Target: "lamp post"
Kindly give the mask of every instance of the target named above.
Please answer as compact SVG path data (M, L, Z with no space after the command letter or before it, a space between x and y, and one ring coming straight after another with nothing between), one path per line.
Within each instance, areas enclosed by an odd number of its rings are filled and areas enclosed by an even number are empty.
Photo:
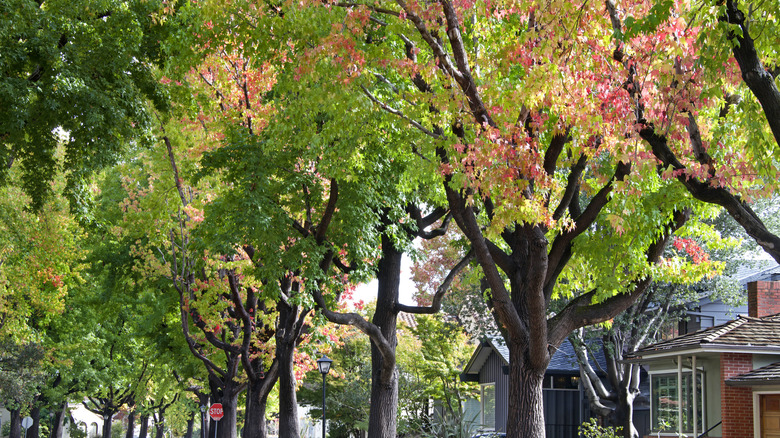
M202 438L206 438L205 423L205 415L207 408L205 404L200 406L201 418L201 436Z
M326 377L331 367L333 361L323 354L321 358L317 360L318 367L323 379L322 388L322 438L325 438L326 434L326 408L325 404L326 400Z

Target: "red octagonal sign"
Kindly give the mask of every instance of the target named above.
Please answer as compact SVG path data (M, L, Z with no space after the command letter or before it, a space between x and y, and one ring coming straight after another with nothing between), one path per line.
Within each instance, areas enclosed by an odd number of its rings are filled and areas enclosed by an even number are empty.
M223 408L221 403L215 403L213 404L212 404L209 410L209 414L214 421L219 421L223 416Z

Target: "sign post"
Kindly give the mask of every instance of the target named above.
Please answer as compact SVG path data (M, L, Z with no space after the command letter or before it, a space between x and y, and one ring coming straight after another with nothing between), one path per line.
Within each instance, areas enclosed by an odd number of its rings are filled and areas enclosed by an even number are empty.
M218 426L219 422L224 415L223 408L221 403L213 403L209 409L209 414L215 422L215 433L214 438L218 438Z
M25 438L26 438L27 430L31 427L33 423L33 419L29 416L26 416L21 422L22 427L24 428L25 434L24 433Z

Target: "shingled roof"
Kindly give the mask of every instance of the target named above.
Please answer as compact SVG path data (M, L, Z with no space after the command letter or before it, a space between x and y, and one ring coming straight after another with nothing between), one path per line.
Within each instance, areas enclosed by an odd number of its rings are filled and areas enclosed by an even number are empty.
M734 352L735 346L741 351L764 351L768 349L780 350L780 314L757 318L741 315L736 319L726 323L650 345L638 350L631 354L629 360L634 359L665 355L669 353L698 350L707 351L721 351L722 347Z
M780 361L751 371L747 373L730 378L726 380L726 384L732 386L745 386L768 385L774 385L780 383Z
M480 369L486 361L491 349L495 351L499 354L505 365L509 365L509 350L504 341L500 336L488 336L480 345L473 354L468 364L464 369L466 374L471 374L478 373ZM579 367L574 349L569 341L564 341L559 348L553 355L546 371L550 374L566 374L579 375ZM606 369L606 361L599 340L594 340L595 363L592 356L589 358L593 367L598 370Z

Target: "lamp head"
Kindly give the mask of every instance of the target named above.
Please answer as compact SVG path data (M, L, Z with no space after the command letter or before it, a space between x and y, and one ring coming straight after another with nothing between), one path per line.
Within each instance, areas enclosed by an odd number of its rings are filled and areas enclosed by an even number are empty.
M329 358L327 356L323 355L320 359L317 360L318 367L321 374L326 375L329 371L331 367L331 365L333 361Z

